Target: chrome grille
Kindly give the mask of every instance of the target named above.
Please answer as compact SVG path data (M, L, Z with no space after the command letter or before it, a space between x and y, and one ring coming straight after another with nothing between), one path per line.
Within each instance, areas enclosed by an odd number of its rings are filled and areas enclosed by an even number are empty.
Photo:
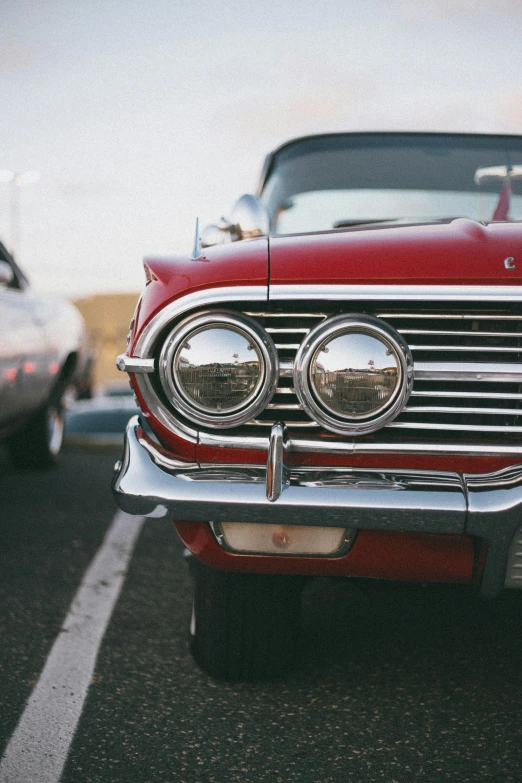
M522 444L522 312L518 304L480 306L468 303L459 311L447 303L423 305L418 302L400 306L365 303L335 303L335 308L325 309L317 301L294 312L295 302L245 311L263 325L277 345L281 367L280 378L276 393L270 404L257 418L241 429L260 432L282 419L294 436L323 437L327 434L302 409L293 390L292 369L296 351L310 329L329 316L341 312L371 314L383 319L396 329L410 345L415 363L415 378L413 390L407 406L397 418L381 431L357 439L383 443L408 440L443 443L470 441L487 444L497 443ZM341 438L330 433L329 438Z

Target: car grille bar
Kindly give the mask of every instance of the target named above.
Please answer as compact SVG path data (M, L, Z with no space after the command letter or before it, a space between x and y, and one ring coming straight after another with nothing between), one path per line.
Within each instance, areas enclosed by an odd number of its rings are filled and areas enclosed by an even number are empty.
M284 419L292 438L299 438L299 432L314 430L313 437L329 438L341 441L348 438L328 433L301 408L293 388L293 363L300 344L310 330L331 314L359 312L379 317L396 329L409 344L414 360L414 387L407 405L396 419L378 432L356 438L357 442L390 443L405 437L412 442L430 442L436 445L471 441L476 444L493 445L501 438L503 444L522 447L522 311L519 303L464 302L459 310L454 302L416 302L386 305L367 302L329 302L328 312L323 301L313 302L295 313L297 302L278 302L269 307L249 311L248 315L258 320L275 340L280 362L280 379L273 400L258 417L244 426L245 433L250 428L268 428L279 419Z

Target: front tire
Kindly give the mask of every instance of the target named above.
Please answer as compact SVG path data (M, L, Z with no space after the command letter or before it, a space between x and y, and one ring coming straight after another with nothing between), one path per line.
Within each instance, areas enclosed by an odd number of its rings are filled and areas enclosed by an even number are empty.
M60 402L51 402L34 415L30 421L20 430L10 437L7 442L9 453L16 468L48 468L56 465L63 441L64 422L62 406Z
M303 579L293 576L229 573L208 567L192 557L191 567L194 583L194 598L191 628L191 650L194 658L200 667L213 677L231 681L268 679L283 673L290 665L297 651L302 587Z

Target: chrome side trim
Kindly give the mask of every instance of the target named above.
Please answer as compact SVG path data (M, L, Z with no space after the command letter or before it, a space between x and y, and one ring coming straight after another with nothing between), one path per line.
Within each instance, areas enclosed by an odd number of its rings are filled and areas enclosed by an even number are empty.
M133 354L137 357L149 358L156 338L161 331L174 319L191 309L217 303L223 305L228 302L253 301L267 301L268 293L268 287L264 285L258 286L246 286L211 288L201 291L196 291L172 302L160 311L144 328L136 344Z
M117 369L123 372L134 373L153 373L155 369L155 364L154 359L146 359L130 357L125 354L120 354L116 360Z
M375 301L455 301L460 303L467 302L522 302L522 286L507 286L431 285L426 286L418 285L313 285L297 284L295 285L269 285L269 297L270 301L285 300L293 301L305 299L314 300L339 301L339 300L352 301L370 300Z

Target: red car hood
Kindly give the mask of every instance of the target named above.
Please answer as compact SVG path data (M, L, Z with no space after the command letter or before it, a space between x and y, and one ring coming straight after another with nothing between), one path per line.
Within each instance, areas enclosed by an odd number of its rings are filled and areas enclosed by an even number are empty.
M355 284L440 285L444 284L491 285L514 285L522 283L522 223L497 223L486 225L462 218L446 223L433 223L417 225L377 227L277 237L270 237L270 285L309 284ZM515 269L506 268L505 259L513 257Z

